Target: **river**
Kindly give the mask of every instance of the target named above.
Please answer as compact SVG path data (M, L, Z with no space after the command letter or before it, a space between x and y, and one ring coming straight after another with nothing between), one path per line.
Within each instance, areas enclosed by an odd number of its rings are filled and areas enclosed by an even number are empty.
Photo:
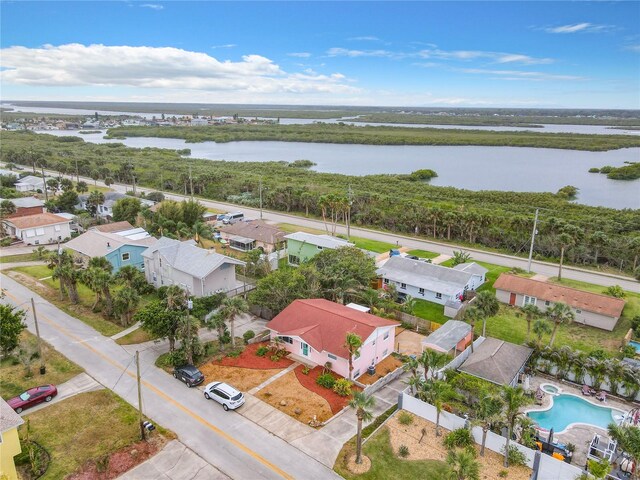
M563 186L572 185L580 189L577 202L589 205L616 208L640 208L640 180L627 181L607 179L603 174L588 173L589 167L623 166L625 161L640 161L640 148L631 148L600 152L518 147L446 146L393 146L305 143L269 141L246 141L223 143L208 142L188 143L181 139L134 137L123 140L104 140L104 133L80 134L76 131L49 131L41 132L59 136L76 135L91 143L121 143L134 148L156 147L176 150L190 148L192 158L245 162L310 160L314 162L316 171L354 175L409 173L418 169L429 168L435 170L439 176L431 180L432 185L457 187L472 190L555 192Z

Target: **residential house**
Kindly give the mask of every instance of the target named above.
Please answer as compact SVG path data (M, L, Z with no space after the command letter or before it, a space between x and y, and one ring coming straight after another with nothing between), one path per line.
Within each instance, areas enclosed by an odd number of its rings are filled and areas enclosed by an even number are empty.
M9 406L5 400L0 397L0 478L10 480L17 480L18 478L15 466L14 457L22 452L17 428L24 423L24 420Z
M98 257L104 257L112 264L114 273L124 266L129 265L133 266L140 270L144 270L144 262L142 254L147 248L156 244L157 240L142 229L136 229L113 233L91 229L66 243L64 247L74 252L74 257L77 263L82 263L85 267L91 258Z
M508 386L516 386L534 349L489 337L478 345L457 370L499 385Z
M20 197L22 198L2 199L0 197L0 203L7 200L13 204L16 208L16 212L6 217L7 218L13 218L32 215L42 213L45 211L43 201L34 197Z
M99 217L108 219L113 217L113 207L116 202L121 199L127 197L127 195L117 192L104 192L104 202L96 207L96 215ZM87 202L89 195L85 194L78 197L78 203L75 207L78 209L87 210ZM143 206L152 206L157 202L137 197L131 197L134 198L138 198Z
M89 229L91 230L95 230L106 233L115 233L123 231L128 230L134 229L134 226L127 221L118 221L120 222L115 222L99 225L94 226Z
M456 355L464 350L473 339L473 335L471 327L469 323L455 320L449 320L436 330L422 340L422 345L423 349L429 349L444 353Z
M501 274L494 284L498 300L509 305L521 307L528 304L536 305L543 312L559 302L569 305L573 310L575 317L574 322L580 324L587 325L607 330L612 331L621 315L625 305L625 300L601 294L589 292L551 283L508 274Z
M257 248L261 250L265 253L270 253L281 249L284 245L285 232L273 225L269 225L261 220L252 220L243 222L237 222L233 224L223 226L220 230L222 238L228 241L231 248L243 251L249 251Z
M394 351L395 328L399 323L386 319L346 306L323 299L306 299L294 301L267 324L272 341L278 338L283 341L283 347L307 364L314 365L324 365L330 361L333 372L349 379L349 353L344 345L347 333L355 333L361 338L363 343L358 355L354 356L352 378L356 379L370 367L375 366Z
M233 292L243 288L243 284L236 279L236 265L245 266L244 262L219 254L212 250L206 250L196 246L192 240L184 242L163 237L154 245L147 249L143 254L145 274L148 282L158 288L163 286L178 285L187 290L190 294L198 297L207 296L220 292Z
M354 246L354 244L350 243L345 240L324 234L318 235L302 232L296 232L283 237L287 240L288 261L289 265L298 265L309 260L319 253L322 249L335 249L348 246Z
M38 214L20 217L3 219L3 224L8 235L23 241L27 245L42 245L55 243L59 241L63 241L71 235L70 224L70 220L51 213L46 212Z
M19 192L39 191L43 192L45 188L45 184L42 177L38 176L29 175L19 179L14 185L15 189Z
M447 301L461 299L466 291L477 289L484 282L487 269L474 263L465 270L460 270L399 256L392 256L377 271L378 276L382 279L382 285L394 284L401 296L409 295L413 297L444 305Z

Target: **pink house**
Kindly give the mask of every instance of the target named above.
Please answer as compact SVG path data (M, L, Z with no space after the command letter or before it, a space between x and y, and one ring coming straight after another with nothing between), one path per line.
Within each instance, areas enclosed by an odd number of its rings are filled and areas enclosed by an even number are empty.
M368 367L376 365L390 354L394 350L395 328L399 323L323 299L306 299L296 300L270 321L266 326L271 332L271 339L280 338L287 350L307 364L323 365L327 362L331 362L332 370L345 378L349 378L349 353L344 344L347 333L355 333L361 338L363 343L358 356L353 358L353 380L366 372Z

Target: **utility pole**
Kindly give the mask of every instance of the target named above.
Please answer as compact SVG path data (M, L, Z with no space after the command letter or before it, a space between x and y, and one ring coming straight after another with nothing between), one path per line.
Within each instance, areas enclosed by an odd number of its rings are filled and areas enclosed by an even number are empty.
M76 177L76 183L79 183L79 176L78 165L77 156L75 159Z
M45 196L45 202L48 202L48 195L47 188L46 179L44 171L44 167L41 165L42 176L43 182L43 189ZM34 174L35 172L35 165L34 167Z
M532 232L531 242L529 255L528 260L527 272L530 273L531 269L532 257L533 253L534 243L535 237L537 233L537 225L539 209L536 209L534 224Z
M143 422L142 405L141 379L140 372L139 351L136 350L136 358L137 380L138 403L139 419L139 424L140 428L141 440L145 441L145 430Z
M347 200L348 206L346 222L347 226L347 241L350 241L350 227L351 207L353 202L352 197L352 193L351 184L349 184L348 189Z
M189 165L189 176L190 188L190 192L191 200L193 200L193 187L192 170L191 165Z
M262 221L263 217L263 212L262 193L262 178L260 178L259 183L259 194L260 214L260 218Z
M46 368L42 351L41 340L35 305L33 297L31 299L32 310L34 321L36 331L37 341L38 354L40 359L41 364L40 369L40 374L43 375L46 373Z
M187 358L189 363L193 363L192 349L191 326L191 311L193 307L193 303L191 299L189 299L187 291L186 293L187 299L187 343L188 341L187 348Z

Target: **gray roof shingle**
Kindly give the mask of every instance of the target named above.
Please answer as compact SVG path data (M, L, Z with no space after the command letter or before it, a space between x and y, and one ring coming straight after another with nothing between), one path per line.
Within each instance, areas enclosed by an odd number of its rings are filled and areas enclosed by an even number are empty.
M1 396L0 399L0 433L3 433L13 428L16 428L24 423L24 421L9 405Z
M295 232L284 237L284 238L323 247L324 248L329 248L334 249L347 246L353 246L355 245L342 239L323 234L324 235L317 235L304 232Z
M514 344L490 337L485 339L465 361L459 368L460 371L470 374L500 385L509 385L528 360L533 350L530 348Z
M430 348L442 351L446 353L452 349L471 332L471 326L465 322L454 320L449 320L443 325L428 336L422 341L422 345L426 348Z

